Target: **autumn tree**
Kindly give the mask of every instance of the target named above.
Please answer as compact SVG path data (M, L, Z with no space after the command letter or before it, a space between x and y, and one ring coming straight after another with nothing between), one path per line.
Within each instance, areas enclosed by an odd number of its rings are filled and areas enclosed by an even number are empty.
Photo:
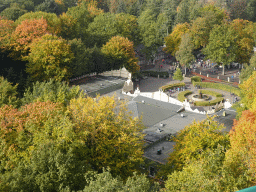
M218 122L214 121L212 116L207 118L207 119L200 122L194 122L190 125L186 126L185 129L181 130L178 134L174 139L176 143L174 147L174 151L170 155L168 162L168 164L173 166L173 170L182 170L183 167L186 161L194 159L200 159L201 154L208 149L212 150L217 148L218 144L225 148L229 148L229 140L228 135L221 132L220 131L224 128L223 125L219 125Z
M256 87L255 86L256 77L256 73L254 70L252 74L252 75L245 81L239 86L241 90L241 102L244 108L246 109L250 109L252 107L255 100L255 91Z
M37 19L42 19L46 20L47 26L47 31L50 33L55 34L56 29L58 29L59 20L56 14L52 13L42 12L43 11L39 11L35 12L30 12L25 14L18 18L15 22L16 25L20 25L22 22L26 20L29 21Z
M134 73L139 70L139 66L138 66L133 47L133 43L128 40L128 38L121 37L119 36L115 36L110 39L102 48L102 52L103 52L107 60L107 70L116 69L118 69L122 67L125 67L129 72Z
M0 158L1 181L0 186L0 191L18 191L22 190L31 191L57 191L64 190L74 191L83 190L86 185L89 185L84 176L89 171L102 172L103 167L110 167L113 177L121 176L122 180L127 180L126 188L133 188L132 183L136 182L133 178L128 179L128 176L132 176L132 173L138 169L138 165L142 162L142 156L143 136L141 131L144 127L139 119L133 118L129 112L128 114L125 103L115 101L114 97L92 98L79 97L70 101L70 104L66 107L60 103L54 103L50 101L43 102L37 101L21 107L19 110L11 106L7 105L0 108L0 147L1 151ZM143 178L136 183L148 183Z
M226 150L224 146L218 145L216 149L206 150L201 154L202 157L198 160L193 160L187 161L184 167L181 171L175 171L169 175L167 180L165 184L166 191L228 191L236 191L248 187L248 174L240 169L235 171L231 169L226 164ZM240 174L234 174L238 172Z
M53 103L49 102L36 102L25 106L18 110L8 106L0 108L0 120L1 128L0 147L2 152L0 158L1 164L0 168L2 173L0 187L1 191L18 191L22 190L31 191L57 191L68 187L72 190L76 190L83 189L84 185L84 174L88 169L88 159L83 155L88 150L77 138L74 132L74 126L61 104Z
M15 30L12 34L10 38L10 42L7 49L11 51L10 56L15 59L21 59L22 57L27 55L30 49L30 45L33 41L33 40L46 34L48 25L45 19L41 18L42 19L26 20L22 21L21 24L17 26Z
M60 15L58 19L58 23L56 24L55 33L58 36L62 37L62 38L67 40L71 40L76 38L78 33L77 24L77 20L70 15L68 15L65 13L64 13Z
M246 8L247 10L247 5L246 0L236 0L238 1L234 1L229 4L228 9L230 17L232 20L237 19L247 19Z
M89 97L87 98L79 98L75 100L71 100L69 108L70 114L76 126L76 134L79 139L80 136L84 138L83 143L90 149L89 153L83 154L90 159L90 165L97 171L105 167L109 166L114 177L115 176L119 175L123 178L128 178L133 172L137 170L138 166L142 161L142 154L143 136L141 132L143 128L141 120L135 119L128 113L126 107L122 103L118 104L113 98L105 97L94 99Z
M188 23L184 23L182 24L177 24L174 28L171 34L165 38L166 46L166 48L164 50L168 53L172 54L174 56L177 51L179 50L180 42L181 44L181 36L189 31L189 25Z
M208 19L205 17L199 17L195 20L194 20L191 26L189 33L191 34L193 43L196 49L201 47L205 47L208 43L211 29L211 27L208 22Z
M228 24L225 24L221 25L216 25L211 31L208 45L205 47L203 51L206 56L214 62L221 63L222 63L223 67L223 76L225 73L225 66L234 61L235 61L237 52L237 37L234 31Z
M255 142L256 135L255 130L256 121L255 120L256 115L255 110L255 102L254 100L253 109L243 111L241 116L239 120L234 120L234 125L230 133L230 140L231 148L227 152L227 165L232 168L233 173L237 175L242 175L242 174L247 176L246 187L253 186L254 184L256 166L255 161L256 160L255 147L256 147Z
M176 53L176 58L180 63L181 65L185 67L185 76L186 74L186 67L189 67L189 65L193 60L194 62L195 58L193 54L193 45L190 37L188 33L185 33L181 38L181 43L179 47L179 49Z
M13 21L5 19L6 18L0 17L0 47L2 50L6 49L6 45L9 44L9 41L12 33L15 29L16 27Z
M70 64L73 58L73 54L71 51L71 47L67 43L67 41L61 38L47 34L35 41L30 45L30 53L25 58L24 56L24 60L28 61L27 68L27 72L29 73L32 80L37 81L35 80L41 81L48 80L52 78L58 81L65 79L67 80L71 75L69 68L70 68Z
M236 41L238 50L236 56L236 61L241 64L248 63L252 55L252 52L254 44L254 37L253 39L254 33L254 28L253 23L246 20L238 19L231 21L231 28L235 31L236 35Z

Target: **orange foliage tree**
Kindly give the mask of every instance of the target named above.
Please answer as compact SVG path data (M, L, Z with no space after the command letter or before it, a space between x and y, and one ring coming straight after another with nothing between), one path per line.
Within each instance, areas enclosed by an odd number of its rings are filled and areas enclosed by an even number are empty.
M0 48L4 49L5 47L6 49L6 44L8 44L8 42L10 39L10 37L12 33L15 29L15 25L13 21L5 19L1 17L0 18Z
M234 120L234 126L230 132L230 141L231 147L226 156L227 156L227 163L233 167L234 172L235 172L239 173L245 166L248 172L246 173L251 176L253 178L255 178L256 174L256 119L256 111L254 110L247 110L242 112L242 115L239 120ZM247 178L250 179L250 177Z
M33 41L33 40L46 34L47 32L47 23L45 19L42 18L40 19L26 20L21 22L21 24L17 26L14 32L12 33L10 43L8 46L11 52L11 56L15 59L21 59L22 57L27 55L29 51L30 45Z

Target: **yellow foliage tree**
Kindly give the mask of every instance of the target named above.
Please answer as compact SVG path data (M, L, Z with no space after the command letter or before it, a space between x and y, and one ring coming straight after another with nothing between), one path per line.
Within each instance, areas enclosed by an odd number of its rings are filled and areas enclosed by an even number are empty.
M68 109L70 111L71 117L76 125L76 135L81 138L84 138L83 142L87 145L90 150L89 156L91 160L92 165L96 170L100 170L104 167L110 166L113 175L120 175L124 178L131 174L142 160L142 154L143 136L141 131L144 127L139 119L133 119L130 113L128 113L124 103L119 103L119 105L115 102L114 98L107 97L97 98L96 99L90 98L80 98L72 100Z
M188 23L185 23L181 24L177 24L173 30L173 31L170 35L165 38L166 46L164 49L167 53L171 53L174 57L175 55L175 53L179 50L180 42L181 44L181 39L182 35L188 32L189 30L190 25Z

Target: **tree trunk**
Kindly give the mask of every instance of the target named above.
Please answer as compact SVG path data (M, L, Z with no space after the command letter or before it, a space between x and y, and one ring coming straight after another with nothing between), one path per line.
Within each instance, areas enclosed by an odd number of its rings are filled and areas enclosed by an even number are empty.
M223 68L223 75L225 75L225 66L226 65L222 64Z
M185 67L185 77L186 75L186 65Z

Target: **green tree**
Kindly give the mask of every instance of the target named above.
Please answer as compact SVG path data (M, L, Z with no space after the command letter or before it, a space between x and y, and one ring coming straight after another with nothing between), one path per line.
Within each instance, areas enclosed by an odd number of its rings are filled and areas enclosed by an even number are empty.
M171 33L173 25L175 24L175 21L177 13L177 9L179 2L178 0L165 0L167 1L163 1L161 8L161 12L165 15L166 15L167 19L167 23L166 23L168 31L167 35L168 37L169 33Z
M24 105L38 101L43 102L49 101L54 102L62 103L65 107L66 106L70 103L70 100L83 96L83 95L79 87L79 86L72 87L70 88L67 83L63 82L55 81L51 78L49 82L34 82L32 88L28 88L24 93L24 97L22 99L22 105Z
M17 107L19 103L19 99L17 97L17 86L19 85L12 86L12 84L2 77L0 77L0 107L2 107L4 105L14 105L12 106Z
M248 20L255 22L256 21L255 17L256 13L256 2L252 0L248 0L247 2L246 13Z
M82 39L74 39L67 42L70 44L72 53L74 54L74 57L71 62L70 66L71 66L70 68L72 76L73 77L78 77L82 75L87 74L94 72L95 66L92 60L92 50L87 48L81 40Z
M105 56L107 59L106 63L107 61L108 70L115 69L120 69L121 67L125 67L129 72L134 73L138 71L139 67L137 63L137 59L135 55L133 47L133 43L131 42L126 38L118 36L115 36L110 39L102 48L102 53L106 55Z
M76 38L81 38L81 40L85 43L90 40L92 39L88 38L88 34L87 30L89 26L90 23L94 20L95 14L91 14L91 13L89 10L89 4L85 2L77 6L69 8L67 12L65 13L69 16L72 16L75 20L76 18L76 29L77 33Z
M149 181L145 175L139 175L135 173L134 174L133 176L128 178L126 182L123 182L121 178L119 176L115 178L111 174L109 168L107 171L103 168L103 173L98 174L95 172L90 172L86 173L86 180L89 185L86 186L83 191L86 192L95 192L93 191L101 192L105 192L103 191L110 192L116 192L135 191L142 192L146 191L149 192L158 191L159 187L155 182L152 187Z
M114 36L118 35L123 37L127 37L129 40L134 42L134 44L138 44L140 40L138 29L138 26L136 17L128 14L121 13L121 14L106 13L96 16L93 22L89 24L88 31L87 29L89 36L88 41L88 45L91 47L95 45L98 47L100 47L107 42Z
M183 76L181 71L180 68L177 68L174 74L173 75L173 79L176 80L182 81L183 80Z
M27 12L27 11L17 7L9 7L11 8L6 8L5 10L0 13L0 16L6 17L7 19L12 20L14 21Z
M145 47L144 53L145 52L147 53L147 57L153 59L158 47L163 44L163 40L159 35L159 31L157 30L162 30L163 18L164 17L159 17L159 23L161 27L159 28L157 21L158 14L159 10L157 8L151 9L147 8L146 10L142 12L138 19L139 28L142 39L142 42Z
M236 58L237 50L237 44L236 39L237 37L234 31L226 24L224 24L220 26L219 25L214 27L211 32L208 45L203 49L204 54L210 59L214 62L221 63L222 63L223 67L223 76L225 73L225 66L232 62L234 62Z
M47 34L41 38L31 44L30 48L30 52L28 56L24 57L24 60L28 61L27 67L26 71L30 74L30 77L34 80L42 81L51 79L52 78L58 81L60 81L64 79L68 80L71 75L69 68L70 68L70 64L74 56L73 56L70 45L68 45L66 40Z
M187 22L189 23L189 12L190 14L189 10L190 2L189 0L184 0L180 2L177 8L177 14L176 21L175 19L176 24L181 24Z
M187 33L183 35L181 39L181 43L179 47L179 49L176 53L176 58L180 63L183 66L185 66L185 76L186 74L186 67L189 67L189 65L193 60L194 62L195 58L193 54L193 45L190 37L188 33Z
M35 11L40 11L49 13L53 13L57 15L60 15L63 11L61 7L60 7L58 3L55 2L55 0L45 0L45 1L35 7Z

